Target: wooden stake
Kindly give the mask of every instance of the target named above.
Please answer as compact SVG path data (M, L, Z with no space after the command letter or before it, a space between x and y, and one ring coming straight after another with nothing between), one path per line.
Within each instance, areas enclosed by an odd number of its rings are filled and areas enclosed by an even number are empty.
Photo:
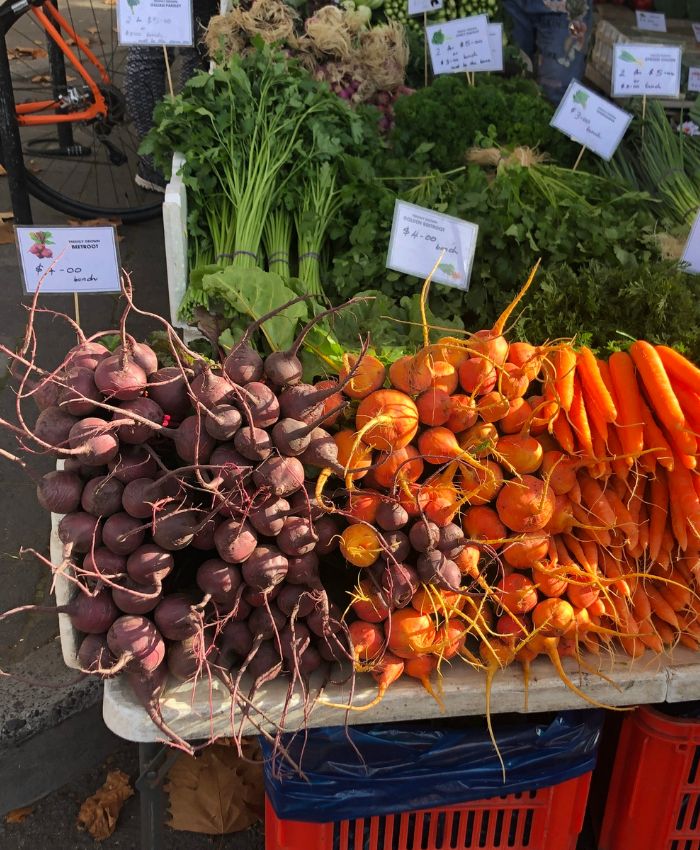
M167 47L163 44L163 51L168 82L169 90L171 98L174 98L174 90L173 86L171 69L168 54Z
M79 328L81 326L80 315L79 300L77 291L73 292L74 298L74 307L75 321Z
M586 146L582 146L574 165L572 170L575 171L580 163L585 151L587 150Z
M642 122L641 131L641 137L642 145L644 144L645 124L647 97L645 93L642 99L642 113L641 118Z
M427 87L428 85L428 58L429 48L427 32L427 12L423 12L424 38L424 86Z

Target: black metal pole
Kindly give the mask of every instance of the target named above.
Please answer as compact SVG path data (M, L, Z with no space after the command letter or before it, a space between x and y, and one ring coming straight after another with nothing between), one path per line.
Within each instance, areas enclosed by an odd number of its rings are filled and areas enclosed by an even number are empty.
M163 745L156 743L139 743L139 761L140 777L136 784L139 792L140 808L141 850L164 850L163 837L163 828L166 805L165 796L157 769L154 765L154 761L163 749Z
M53 97L57 100L67 92L67 81L64 55L60 48L51 36L47 33L46 38L51 81L53 92ZM56 125L58 145L61 150L68 151L73 143L72 125L68 122L58 122ZM54 7L58 8L58 0L53 0ZM59 108L55 112L60 113Z
M3 163L6 170L15 222L19 224L33 224L26 175L17 119L6 41L6 31L0 34L0 141Z

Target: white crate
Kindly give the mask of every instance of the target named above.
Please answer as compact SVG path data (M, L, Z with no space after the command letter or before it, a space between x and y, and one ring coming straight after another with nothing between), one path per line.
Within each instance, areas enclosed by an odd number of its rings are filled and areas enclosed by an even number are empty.
M59 632L62 652L65 664L74 670L79 667L77 655L81 640L81 634L76 630L67 614L58 614ZM59 566L63 561L63 545L58 536L58 527L63 515L51 513L50 559L53 565ZM78 591L75 585L61 574L57 574L55 581L55 590L56 606L66 605L75 595ZM58 470L64 469L64 461L58 460L56 466Z

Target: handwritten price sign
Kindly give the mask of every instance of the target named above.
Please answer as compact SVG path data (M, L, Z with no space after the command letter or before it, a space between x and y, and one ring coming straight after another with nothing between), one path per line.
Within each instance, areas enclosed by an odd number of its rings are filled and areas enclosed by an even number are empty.
M99 293L120 291L120 264L114 227L64 227L51 225L43 228L35 227L15 226L15 233L24 285L26 293L35 293L43 276L40 292L46 294L71 293Z
M426 32L434 75L477 69L481 62L490 62L492 57L488 34L488 20L486 15L479 15L428 26Z
M575 141L589 149L607 161L611 158L625 133L633 116L573 80L570 84L550 123Z
M192 0L117 0L117 23L119 43L125 45L158 46L192 46L194 42L193 35L193 19Z
M468 289L478 233L478 225L416 205L396 200L390 243L386 264L387 268L426 279L442 254L442 259L433 277L435 282L465 290Z
M672 45L655 45L622 43L613 45L612 92L613 97L622 97L652 95L659 96L678 97L680 90L681 47Z

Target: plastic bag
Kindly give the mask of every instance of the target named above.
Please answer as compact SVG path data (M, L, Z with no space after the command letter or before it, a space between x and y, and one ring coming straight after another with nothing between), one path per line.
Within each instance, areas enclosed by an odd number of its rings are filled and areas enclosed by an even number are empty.
M299 762L306 779L298 775L279 755L274 755L269 743L261 739L265 761L265 789L278 818L320 823L445 806L530 790L557 784L594 769L604 712L596 710L562 712L542 722L496 720L494 724L498 746L506 768L505 785L499 761L485 727L465 729L432 728L420 723L317 728L282 738L292 757Z

